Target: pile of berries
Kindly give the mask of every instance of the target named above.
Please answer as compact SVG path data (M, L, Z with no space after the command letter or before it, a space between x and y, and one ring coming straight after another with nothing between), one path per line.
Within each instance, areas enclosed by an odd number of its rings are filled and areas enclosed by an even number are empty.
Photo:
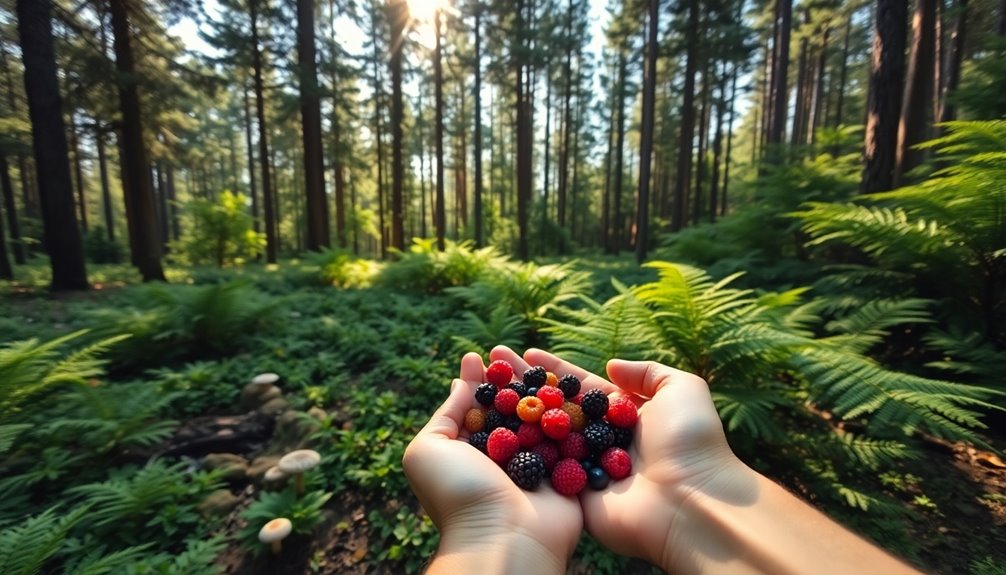
M581 393L581 381L571 373L559 377L540 366L530 367L517 382L512 366L506 361L496 360L487 368L484 382L476 388L475 398L480 406L468 410L463 425L470 434L469 442L502 467L516 484L525 490L535 490L547 475L554 490L564 495L576 495L588 485L594 490L602 490L613 480L623 479L631 473L632 463L628 452L638 415L635 405L626 398L609 399L602 391L595 389Z

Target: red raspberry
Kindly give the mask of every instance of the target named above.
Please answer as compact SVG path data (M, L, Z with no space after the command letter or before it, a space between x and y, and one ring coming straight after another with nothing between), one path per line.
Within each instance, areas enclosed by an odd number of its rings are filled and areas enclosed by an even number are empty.
M504 427L500 427L492 431L489 435L487 442L487 453L491 459L499 464L504 465L517 453L520 447L517 435L512 431Z
M573 403L579 406L584 395L584 392L579 392L575 397L570 400Z
M565 402L563 392L556 387L545 386L540 388L537 393L537 397L542 400L546 409L560 408L563 404Z
M569 434L571 424L569 415L560 409L549 409L542 415L541 422L541 428L545 435L553 439L560 441L564 439Z
M478 408L472 408L467 413L464 420L464 428L471 433L473 433L484 430L485 425L486 411Z
M560 409L569 414L571 422L571 431L582 432L587 424L586 418L580 406L567 400Z
M505 415L515 415L518 403L521 399L519 395L515 390L506 388L508 389L503 389L498 392L494 401L494 406L496 410Z
M538 398L533 396L529 396L520 399L516 409L518 417L523 421L530 423L538 423L545 410L543 402Z
M606 415L608 422L615 426L628 428L634 426L638 419L638 412L636 406L626 396L611 400Z
M537 424L525 422L521 424L517 432L517 436L520 446L525 449L529 449L534 447L543 441L544 437L542 430Z
M563 459L556 464L551 476L552 486L555 491L563 495L570 496L574 496L580 492L585 486L587 481L587 475L580 463L574 459Z
M514 373L511 365L507 362L503 360L496 360L491 363L486 370L485 376L487 381L498 387L504 387L511 382Z
M550 440L544 440L533 448L532 452L539 454L543 459L547 471L551 472L560 459L560 451L556 444Z
M579 461L585 459L589 456L589 448L583 435L576 432L570 432L560 444L560 450L563 458L571 458Z
M600 459L600 465L614 481L627 477L631 472L632 464L631 457L624 449L613 447L606 450L602 455Z

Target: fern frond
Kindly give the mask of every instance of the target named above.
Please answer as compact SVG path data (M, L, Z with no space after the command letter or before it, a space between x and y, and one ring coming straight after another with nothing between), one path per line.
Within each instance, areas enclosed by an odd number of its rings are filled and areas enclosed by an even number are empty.
M88 511L86 507L79 507L66 515L57 515L57 508L53 507L38 515L25 520L18 526L12 527L0 532L0 563L4 568L4 572L10 575L32 575L41 573L47 562L55 556L64 542L69 531Z
M716 391L712 393L713 400L728 432L742 432L747 436L757 439L763 439L774 442L786 439L786 431L778 425L773 414L773 410L788 403L777 389L757 389L729 388Z
M906 299L902 300L872 300L844 317L832 321L825 325L826 330L837 335L822 341L840 342L840 346L847 351L861 354L882 341L890 333L889 328L907 324L930 324L934 322L928 312L930 301L923 299Z

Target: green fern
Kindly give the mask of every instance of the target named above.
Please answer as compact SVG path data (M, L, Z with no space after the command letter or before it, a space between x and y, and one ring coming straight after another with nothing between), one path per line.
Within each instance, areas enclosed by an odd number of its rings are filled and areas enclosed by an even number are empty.
M258 500L241 514L248 524L236 536L247 547L259 552L262 548L257 537L260 530L268 521L282 517L290 520L295 533L308 533L322 521L321 509L333 494L319 491L309 491L299 498L291 487L282 491L261 493Z
M484 355L495 345L505 345L514 348L524 347L528 324L522 316L511 313L508 307L500 304L486 316L469 311L464 312L462 319L456 323L456 333L453 337L457 348L462 352L475 351Z
M85 507L79 507L67 514L57 513L57 508L53 507L38 515L26 519L16 526L0 531L0 564L7 575L32 575L40 573L59 551L72 527L82 519L89 510Z

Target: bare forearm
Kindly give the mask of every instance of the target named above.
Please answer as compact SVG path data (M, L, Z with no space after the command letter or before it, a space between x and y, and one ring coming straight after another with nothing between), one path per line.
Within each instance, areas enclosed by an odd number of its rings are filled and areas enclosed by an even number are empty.
M883 573L887 574L918 573L914 569L852 533L760 474L744 466L728 480L729 487L714 494L699 490L687 495L675 520L674 532L669 536L660 563L669 573L769 573L777 575L812 573L819 575L862 573Z
M560 575L565 573L565 561L557 557L537 541L527 535L516 532L488 537L473 533L463 533L445 534L437 551L426 572L427 575L451 575L465 573L476 573L480 575L537 574L547 575L552 574Z

